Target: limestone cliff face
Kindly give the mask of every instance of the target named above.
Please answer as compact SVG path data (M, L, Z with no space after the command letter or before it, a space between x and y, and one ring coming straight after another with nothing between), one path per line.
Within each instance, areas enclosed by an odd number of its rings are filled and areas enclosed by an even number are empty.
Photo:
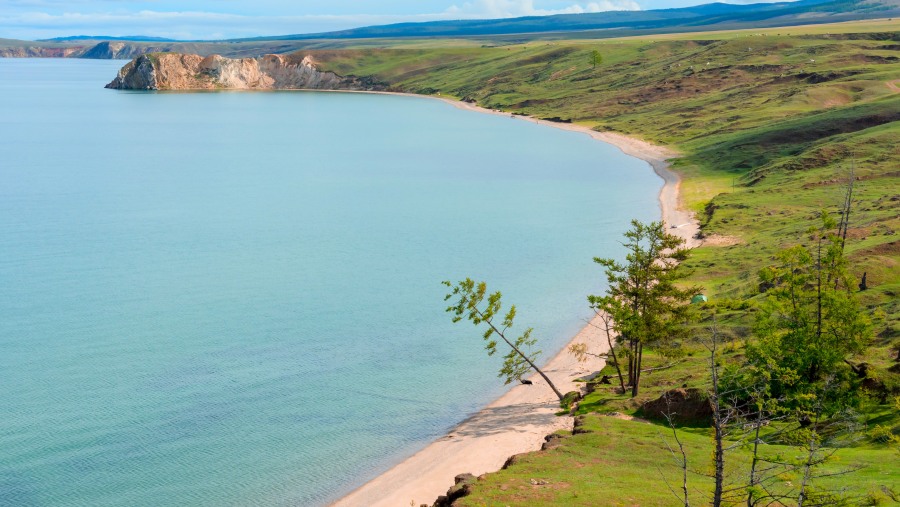
M108 88L134 90L155 90L159 89L156 73L152 59L148 56L140 56L130 62L120 69L116 78L105 87Z
M378 85L366 84L357 79L341 77L334 73L320 71L309 56L301 57L294 55L267 55L257 58L230 59L217 55L203 56L172 53L142 55L123 67L107 88L138 90L219 90L223 89L244 90L307 89L334 90L366 90L379 89Z

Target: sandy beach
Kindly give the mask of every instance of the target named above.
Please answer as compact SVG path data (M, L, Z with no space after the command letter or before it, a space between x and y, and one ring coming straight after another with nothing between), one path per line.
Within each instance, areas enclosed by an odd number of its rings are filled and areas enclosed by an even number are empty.
M430 505L452 485L456 475L467 473L478 475L499 470L509 456L540 449L546 435L562 429L572 429L573 418L555 416L559 409L557 398L543 380L536 374L529 378L534 385L518 385L486 407L461 423L446 435L333 504L337 507L401 507ZM614 145L627 154L646 161L665 182L659 196L663 219L670 232L684 238L691 248L700 243L693 238L700 228L691 214L678 208L680 177L670 169L666 160L678 155L671 150L619 134L598 132L584 126L552 122L516 115L518 121L528 121L589 135L595 139ZM568 351L568 346L575 343L588 343L593 354L605 353L608 348L605 333L600 330L600 319L596 318L573 337L569 344L546 364L545 371L563 393L577 389L581 386L575 380L602 369L604 360L592 356L586 363L579 363ZM440 99L456 107L477 112L509 116L504 113L449 99Z

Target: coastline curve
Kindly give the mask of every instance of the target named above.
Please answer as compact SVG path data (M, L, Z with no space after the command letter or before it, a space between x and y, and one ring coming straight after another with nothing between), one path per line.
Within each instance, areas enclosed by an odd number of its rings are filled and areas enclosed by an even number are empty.
M333 503L331 507L394 507L400 505L429 505L454 484L454 476L465 473L477 475L498 471L511 455L540 450L545 436L556 431L572 429L573 418L556 416L559 401L535 373L530 379L534 386L514 386L502 396L462 422L447 434ZM685 240L687 247L694 248L702 243L696 237L700 227L693 214L680 208L679 197L681 176L670 168L668 160L677 157L678 153L670 149L617 133L596 131L582 125L557 123L526 116L515 116L525 121L588 135L594 139L615 146L624 153L647 162L664 182L658 196L663 220L671 233ZM585 363L578 363L567 350L574 343L588 343L593 354L607 353L605 333L600 330L600 318L596 318L585 325L545 366L545 371L556 378L564 392L579 389L579 384L574 380L604 368L605 361L593 356ZM437 99L460 109L483 113L508 116L508 113L488 109L453 99L406 93L371 91L341 91L341 93L372 93Z
M450 432L333 503L334 507L387 507L429 504L453 485L455 476L464 473L479 475L499 470L510 455L539 450L546 435L561 430L572 430L572 417L558 417L559 401L536 373L530 379L533 384L516 386L453 428ZM255 60L233 60L216 57L201 58L190 55L190 65L175 65L169 62L167 68L184 71L165 78L161 80L157 74L158 62L151 62L151 56L144 57L149 63L142 66L139 58L122 69L118 77L107 87L120 89L219 90L272 90L395 95L440 100L454 107L475 112L506 116L511 114L444 97L384 91L365 83L318 71L311 60L294 61L272 56L261 58L268 65L264 72L259 72L260 62ZM586 135L617 148L625 154L647 162L664 182L658 196L662 217L670 233L682 238L690 249L699 245L699 225L692 214L679 206L680 176L670 168L668 160L678 156L677 152L639 139L612 132L598 132L585 125L553 122L515 114L516 119ZM581 342L589 344L592 354L601 354L607 351L606 338L597 318L585 325L545 366L545 371L554 378L563 392L579 389L576 379L604 368L604 360L594 356L581 364L567 351L570 345ZM179 56L164 55L168 61ZM269 77L278 73L279 80ZM195 67L204 72L192 72Z

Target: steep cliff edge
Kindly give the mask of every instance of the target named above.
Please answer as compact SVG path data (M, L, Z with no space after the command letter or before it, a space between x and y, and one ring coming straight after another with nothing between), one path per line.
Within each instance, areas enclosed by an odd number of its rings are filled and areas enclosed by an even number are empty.
M190 54L157 53L139 56L123 67L107 88L131 90L249 90L308 89L331 90L383 90L383 85L351 77L343 77L331 72L320 71L310 56L288 55L267 55L257 58L230 59L218 55L204 56Z

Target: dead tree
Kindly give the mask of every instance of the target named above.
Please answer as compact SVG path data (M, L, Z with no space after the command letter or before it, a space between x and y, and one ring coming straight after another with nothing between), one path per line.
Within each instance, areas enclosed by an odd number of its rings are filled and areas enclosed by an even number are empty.
M855 179L855 166L852 160L848 178L847 188L845 194L844 201L841 208L841 218L839 224L838 234L841 238L841 249L843 252L848 231Z
M723 415L719 386L719 368L717 362L718 329L714 315L713 320L711 345L708 347L710 354L711 387L710 400L712 406L715 440L714 463L714 474L715 484L712 503L714 507L720 507L722 503L724 479L725 454L723 442L725 426L728 422L729 414Z
M684 446L678 435L677 429L674 422L669 400L668 395L663 394L667 409L665 417L672 431L674 439L678 447L678 454L674 450L664 438L661 438L672 456L676 465L681 471L681 477L682 481L679 492L673 487L669 482L662 470L658 468L659 472L670 491L679 501L684 507L690 507L688 484L688 461Z

